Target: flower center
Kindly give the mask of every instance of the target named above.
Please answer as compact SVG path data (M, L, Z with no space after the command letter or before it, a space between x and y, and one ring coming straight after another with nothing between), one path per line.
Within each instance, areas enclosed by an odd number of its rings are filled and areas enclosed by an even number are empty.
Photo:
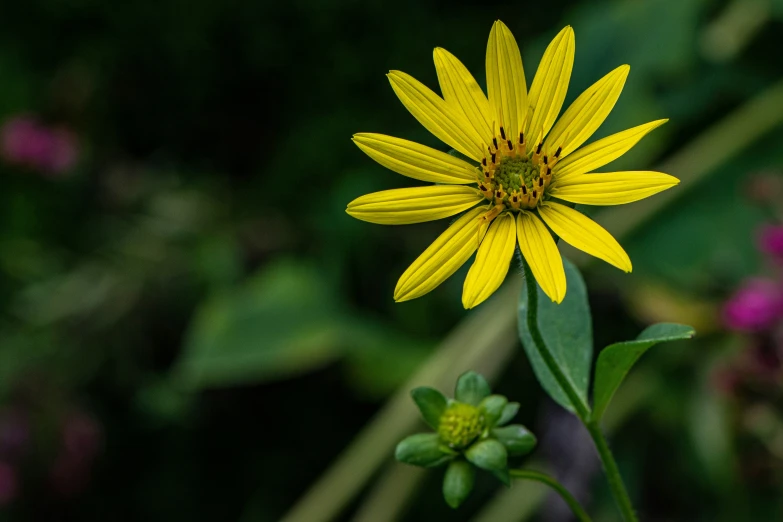
M485 427L485 421L478 408L464 403L454 403L445 410L441 417L438 429L438 433L442 441L451 447L456 448L463 448L468 445L481 434Z
M478 187L487 199L495 204L494 208L488 212L488 221L505 210L534 209L543 198L545 191L552 179L551 169L561 153L559 147L552 159L542 154L542 144L527 152L524 136L521 132L517 140L512 139L500 126L500 134L493 139L486 156L482 160L482 171L478 177Z

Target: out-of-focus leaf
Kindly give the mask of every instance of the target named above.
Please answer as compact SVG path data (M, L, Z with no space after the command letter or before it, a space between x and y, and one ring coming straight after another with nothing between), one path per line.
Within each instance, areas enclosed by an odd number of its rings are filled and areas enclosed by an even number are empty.
M231 292L225 292L207 301L197 312L187 332L184 351L177 369L177 376L192 387L230 385L287 377L322 365L338 356L341 350L341 312L315 269L308 265L284 260L268 267L241 287Z
M676 340L689 339L695 335L695 330L689 326L671 323L661 323L649 327L642 332L636 340L617 343L611 345L602 350L598 358L596 368L593 411L592 416L595 420L600 420L612 397L635 362L651 347L658 343Z
M411 391L411 396L418 407L424 419L431 428L438 429L440 419L447 406L447 399L442 393L435 389L430 387L417 387Z
M558 305L551 301L537 284L538 308L538 325L547 348L586 405L593 346L591 318L584 281L578 269L565 258L564 263L567 282L567 293L562 303ZM526 287L521 294L518 306L518 330L521 341L535 373L542 386L552 398L562 406L572 412L576 411L568 397L549 370L534 343L527 326L527 317L528 307Z

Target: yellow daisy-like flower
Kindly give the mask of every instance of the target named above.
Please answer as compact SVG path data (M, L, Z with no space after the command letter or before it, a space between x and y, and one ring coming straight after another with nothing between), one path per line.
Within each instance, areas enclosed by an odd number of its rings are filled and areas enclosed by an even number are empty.
M617 101L629 71L628 64L614 69L582 93L557 121L565 97L573 65L575 45L573 28L565 27L547 47L528 92L519 49L509 29L498 20L490 32L486 55L487 97L462 63L442 47L434 49L434 59L443 98L404 72L391 71L388 76L396 95L419 122L441 140L476 164L416 143L386 135L367 133L356 134L352 140L371 158L397 173L436 185L382 191L357 198L348 205L347 212L358 219L381 224L409 224L444 218L464 212L402 275L393 294L397 302L418 298L437 287L478 251L464 283L462 304L469 309L486 300L504 281L517 244L543 291L554 301L560 303L567 293L563 263L550 230L570 244L629 273L633 267L627 253L604 228L563 202L594 205L618 205L642 199L678 184L680 180L659 172L637 171L602 173L592 172L623 155L649 132L668 120L657 120L612 135L579 148L597 130Z

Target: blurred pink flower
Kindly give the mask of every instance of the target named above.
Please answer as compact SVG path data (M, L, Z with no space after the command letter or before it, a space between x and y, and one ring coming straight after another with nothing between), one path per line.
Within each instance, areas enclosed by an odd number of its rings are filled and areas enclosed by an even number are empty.
M61 174L71 169L76 163L79 153L78 141L72 132L64 128L47 127L29 116L17 116L5 122L0 130L0 153L6 161L13 164L26 166L49 174Z
M15 458L22 455L28 444L30 436L30 429L27 417L23 412L16 410L9 410L0 413L0 455L4 458Z
M724 324L730 329L744 331L761 331L773 326L779 319L783 318L783 289L780 284L772 280L760 278L748 279L741 288L724 304L723 313Z
M16 497L17 489L17 479L15 470L8 464L4 462L0 462L0 506L4 506L11 502Z
M758 241L759 247L761 251L769 255L778 259L783 260L783 226L770 225L766 225L761 228Z
M102 430L100 424L92 417L83 413L72 413L65 421L63 427L63 445L65 452L76 457L89 461L98 454L102 446Z

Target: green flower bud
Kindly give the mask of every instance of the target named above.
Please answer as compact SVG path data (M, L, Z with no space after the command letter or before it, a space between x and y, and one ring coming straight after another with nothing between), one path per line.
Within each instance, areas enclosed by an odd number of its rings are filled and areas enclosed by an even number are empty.
M466 458L475 465L480 468L492 471L502 470L506 469L507 463L507 451L504 445L494 439L487 439L478 442L470 447L465 454Z
M527 454L534 448L537 443L536 437L522 425L511 425L504 427L496 428L491 431L491 435L499 441L506 448L509 455L515 456L519 456Z
M468 404L464 404L460 402L453 402L444 412L439 421L438 432L442 441L450 447L455 448L462 448L467 446L481 434L485 427L485 422L478 408Z
M509 402L504 408L500 418L497 422L495 426L502 426L510 421L517 414L520 407L520 404L516 402Z
M406 438L397 445L395 455L397 460L404 463L424 467L436 467L452 459L457 454L442 445L438 434L433 433L411 435Z
M476 406L486 397L491 393L489 385L484 377L477 373L472 371L468 371L460 376L457 382L455 393L455 399L460 402Z
M434 388L428 387L418 387L411 391L411 396L418 407L425 421L434 429L438 429L439 421L447 406L447 400L444 395Z
M486 424L491 427L496 425L502 414L505 407L508 403L507 398L501 395L490 395L483 400L479 406L479 410L483 413Z
M467 462L463 460L455 460L449 464L444 477L443 484L443 494L445 499L449 506L456 509L468 496L473 488L475 477L475 469Z

